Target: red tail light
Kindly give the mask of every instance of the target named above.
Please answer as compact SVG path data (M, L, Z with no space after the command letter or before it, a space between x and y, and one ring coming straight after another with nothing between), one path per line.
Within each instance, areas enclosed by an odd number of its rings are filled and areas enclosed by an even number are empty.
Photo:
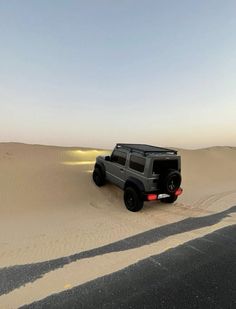
M157 195L155 194L148 194L147 197L148 202L149 201L156 200L157 199Z
M176 192L175 193L176 196L178 196L182 194L183 190L182 188L178 188Z

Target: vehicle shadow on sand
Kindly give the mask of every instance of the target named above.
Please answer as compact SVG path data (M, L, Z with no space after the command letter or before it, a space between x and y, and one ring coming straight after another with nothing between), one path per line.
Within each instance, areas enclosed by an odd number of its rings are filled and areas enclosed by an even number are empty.
M151 244L164 239L170 236L214 225L218 223L225 218L236 212L236 206L232 207L219 213L201 217L192 217L173 223L158 227L142 233L117 241L113 243L89 250L77 253L72 255L37 263L18 265L8 267L0 268L0 295L6 294L30 282L31 283L40 278L44 275L54 270L64 267L64 266L81 259L89 258L113 252L116 252L128 250Z

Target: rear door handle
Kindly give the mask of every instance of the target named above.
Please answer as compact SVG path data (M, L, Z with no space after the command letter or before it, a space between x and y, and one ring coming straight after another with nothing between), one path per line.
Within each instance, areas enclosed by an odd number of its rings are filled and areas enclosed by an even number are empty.
M123 172L124 172L124 169L120 168L120 171Z

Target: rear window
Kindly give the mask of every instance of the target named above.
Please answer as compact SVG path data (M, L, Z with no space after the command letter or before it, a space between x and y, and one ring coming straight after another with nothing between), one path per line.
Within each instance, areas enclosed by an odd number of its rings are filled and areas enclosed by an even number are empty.
M145 160L144 158L133 155L131 155L130 160L129 167L134 170L141 172L145 171L144 170L145 164Z
M112 154L111 159L112 162L117 163L123 165L125 165L126 161L127 154L122 152L118 151L115 150Z
M178 160L155 160L153 163L153 174L160 174L165 172L169 169L170 169L178 170Z

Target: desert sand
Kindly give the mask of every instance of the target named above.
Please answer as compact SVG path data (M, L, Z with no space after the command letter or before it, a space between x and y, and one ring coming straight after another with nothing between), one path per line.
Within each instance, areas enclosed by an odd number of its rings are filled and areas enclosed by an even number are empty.
M11 143L0 143L0 270L8 267L48 261L58 258L71 256L78 253L112 243L148 230L159 227L191 217L201 217L227 210L236 205L236 147L214 147L196 150L187 150L179 149L179 153L182 157L182 185L184 192L173 206L155 202L145 203L143 210L137 213L128 212L123 203L123 191L110 184L100 188L94 185L91 176L96 155L109 154L111 150L99 150L73 147L69 148ZM0 307L7 308L16 308L22 305L30 303L105 275L116 271L154 254L159 253L216 230L236 223L236 215L232 213L214 224L175 234L164 239L150 244L122 251L106 253L72 262L41 275L40 277L5 293L0 296Z

